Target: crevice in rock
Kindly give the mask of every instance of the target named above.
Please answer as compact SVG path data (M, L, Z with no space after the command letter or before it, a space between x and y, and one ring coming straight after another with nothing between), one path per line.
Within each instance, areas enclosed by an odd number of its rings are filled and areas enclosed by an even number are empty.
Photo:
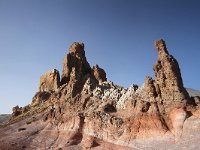
M104 106L104 111L107 113L117 112L116 108L111 104L108 104Z
M145 102L145 103L141 110L143 112L147 112L149 109L151 105L149 102Z

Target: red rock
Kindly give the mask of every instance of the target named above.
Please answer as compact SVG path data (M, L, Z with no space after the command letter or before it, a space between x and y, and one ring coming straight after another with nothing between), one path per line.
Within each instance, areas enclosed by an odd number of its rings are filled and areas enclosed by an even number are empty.
M58 90L58 89L60 86L60 77L59 73L56 69L52 69L54 70L51 70L47 72L43 75L40 78L39 90L40 92L44 92L45 90L45 92L54 91Z
M174 57L168 53L165 43L162 39L155 42L156 49L158 53L158 59L155 65L154 66L154 72L156 77L155 81L155 85L157 92L159 98L162 99L162 102L167 105L169 104L178 103L178 104L182 103L186 103L187 100L189 100L189 96L186 90L183 85L181 74L178 63Z
M83 43L74 42L70 47L69 49L69 53L65 56L63 64L63 69L62 73L61 84L63 84L68 83L70 79L70 75L72 71L72 68L75 68L75 71L79 73L82 78L89 73L89 74L91 73L91 69L89 64L85 56L84 45Z
M14 107L10 124L0 129L0 148L7 149L33 149L37 148L44 149L66 149L70 150L74 149L79 150L83 149L104 150L155 149L184 149L181 142L188 139L193 141L193 146L199 147L198 139L200 131L200 110L198 105L196 106L186 103L189 97L183 85L181 74L178 63L174 57L170 55L163 40L159 40L155 44L158 54L158 59L154 67L154 70L156 78L146 77L145 82L139 89L135 84L127 89L117 85L112 82L107 82L105 71L96 65L91 69L89 64L85 56L84 44L75 42L71 46L68 53L64 59L61 83L60 86L59 74L57 70L49 71L41 77L40 82L39 90L34 96L31 104L24 108ZM191 145L187 144L185 149L192 149ZM195 140L186 136L195 136ZM199 100L197 97L194 101L197 103ZM26 129L19 132L18 129ZM30 119L34 117L34 122ZM196 124L191 124L193 120ZM193 130L189 131L190 126Z
M93 72L93 74L96 80L100 82L108 81L107 80L105 71L96 64L97 65L94 65L92 70Z

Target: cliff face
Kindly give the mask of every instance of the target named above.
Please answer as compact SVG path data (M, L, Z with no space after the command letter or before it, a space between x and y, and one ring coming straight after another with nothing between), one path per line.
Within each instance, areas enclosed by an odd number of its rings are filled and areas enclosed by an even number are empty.
M60 80L59 72L55 69L48 72L41 76L39 86L39 90L34 96L31 104L22 108L18 106L14 107L10 124L0 130L3 136L0 136L0 147L7 149L20 149L22 148L33 149L37 147L48 149L104 149L143 149L145 145L146 149L169 147L168 148L181 148L180 141L187 140L188 133L188 127L195 121L197 126L196 131L200 129L200 125L198 104L192 98L191 100L183 85L179 66L175 58L170 55L163 40L159 40L155 42L155 46L158 53L158 60L154 66L155 80L151 77L146 77L144 84L140 87L134 84L128 89L116 85L112 82L107 80L105 71L97 65L91 68L85 56L84 44L76 42L71 45L69 49L69 53L64 58L62 75Z

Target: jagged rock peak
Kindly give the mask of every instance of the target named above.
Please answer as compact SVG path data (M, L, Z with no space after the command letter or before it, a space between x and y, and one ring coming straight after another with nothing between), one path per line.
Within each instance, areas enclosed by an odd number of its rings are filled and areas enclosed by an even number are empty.
M158 50L159 55L164 53L165 54L169 54L164 40L162 39L155 41L155 45L157 52Z
M155 42L155 46L158 53L158 59L155 65L154 66L154 72L156 77L155 82L155 87L158 95L161 100L165 103L169 104L172 102L185 102L189 97L189 96L186 90L183 85L180 69L178 63L174 57L168 53L164 40L159 40Z
M77 73L78 74L79 74L81 78L85 76L86 75L91 73L91 68L85 56L84 45L83 43L74 42L70 47L69 49L69 53L64 57L63 68L61 82L62 85L68 83L70 80L70 75L72 71L72 68L74 68Z
M70 46L69 51L70 53L80 59L81 58L85 57L84 44L84 43L75 42Z
M106 74L106 72L96 64L93 66L93 74L96 80L99 80L97 81L102 82L107 81Z
M60 86L60 75L58 70L54 69L53 69L49 71L44 74L40 77L39 90L39 92L44 92L44 91L48 92L50 91L54 91L58 90L58 89Z

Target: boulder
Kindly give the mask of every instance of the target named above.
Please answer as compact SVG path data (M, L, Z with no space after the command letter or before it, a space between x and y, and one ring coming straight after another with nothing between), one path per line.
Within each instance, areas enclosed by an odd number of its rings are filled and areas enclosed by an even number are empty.
M172 124L173 129L172 127L172 133L174 134L176 143L180 138L181 138L183 126L185 119L186 121L187 114L185 110L181 108L172 108L174 109L170 112L169 116Z

